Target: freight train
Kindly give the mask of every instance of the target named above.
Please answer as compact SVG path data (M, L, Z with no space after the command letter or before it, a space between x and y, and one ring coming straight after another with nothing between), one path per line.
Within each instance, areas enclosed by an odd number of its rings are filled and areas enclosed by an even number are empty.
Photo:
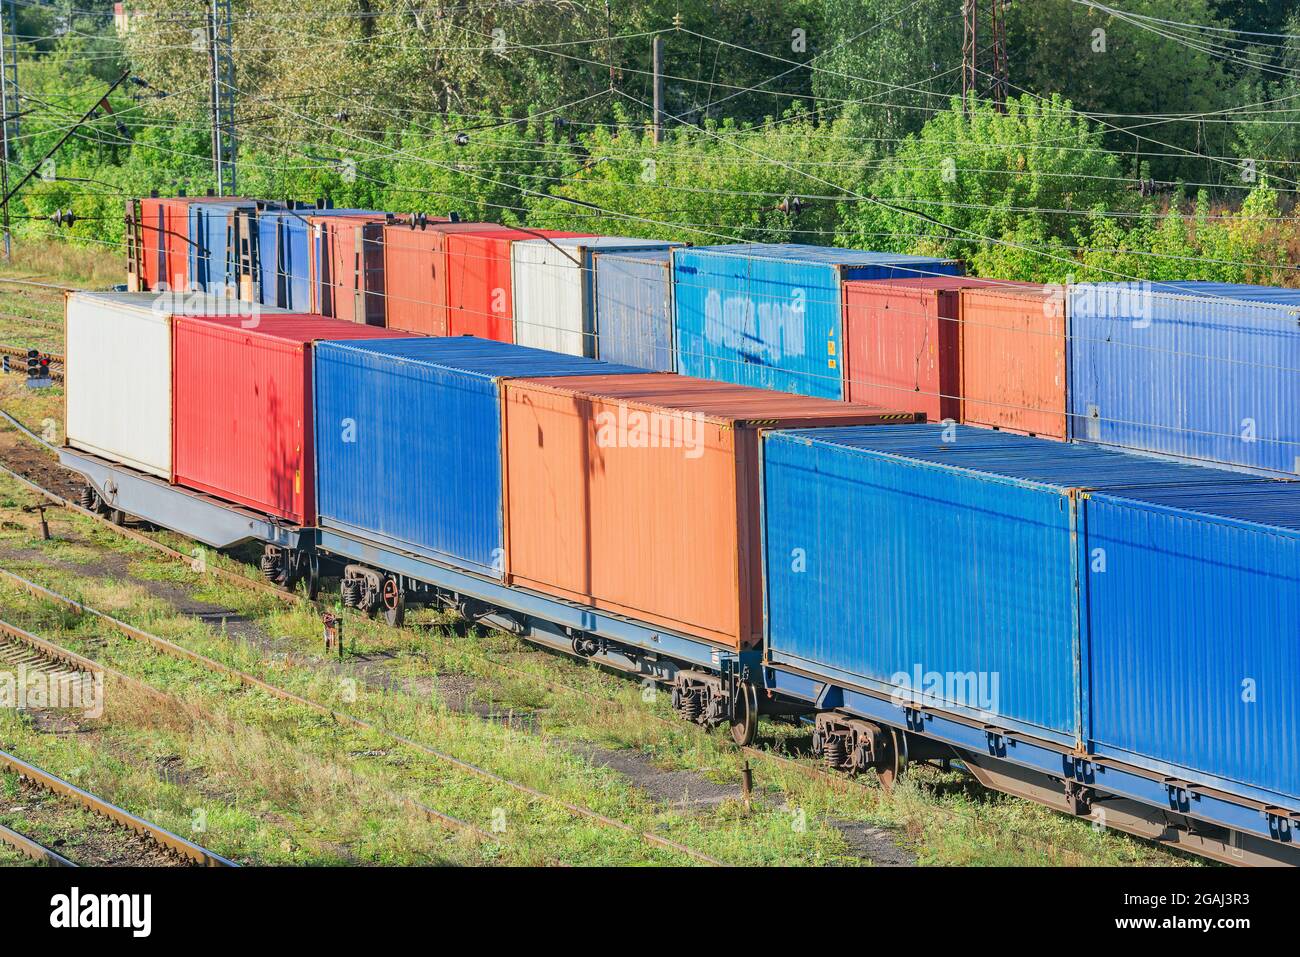
M891 782L913 761L956 759L984 784L1096 822L1231 863L1296 863L1300 797L1300 484L1267 474L963 424L927 391L891 404L887 392L812 396L471 336L425 334L195 294L76 293L68 296L66 465L87 478L86 502L115 516L134 515L220 549L257 541L264 573L289 589L337 579L340 603L399 625L409 603L451 608L469 619L667 686L681 716L751 742L761 715L809 722L815 750L833 767ZM753 328L820 345L819 363L918 351L911 331L888 328L889 314L927 317L939 340L966 292L996 297L977 333L1012 351L1017 328L1050 353L1064 313L1084 292L969 280L955 263L893 262L888 254L803 250L781 267L820 270L821 293ZM581 237L543 237L559 250L586 249L562 266L577 288L553 300L550 327L565 329L560 312L599 309L604 255L635 276L666 276L687 247L604 246ZM1238 344L1222 296L1212 309L1131 320L1179 327L1173 350L1191 365L1215 358L1187 347L1202 324ZM784 289L779 268L736 254L716 254L713 316L727 289ZM500 283L509 247L539 237L447 223L442 258L461 236L482 244L471 259ZM449 332L468 297L493 298L480 283L459 299L444 272L444 313L429 329ZM1281 354L1290 334L1261 303L1267 292L1246 300ZM876 336L844 349L844 330L875 310ZM1275 354L1254 389L1285 385L1286 356ZM964 375L938 341L930 375ZM1040 384L1007 375L999 386L1028 394ZM844 311L816 315L837 283ZM429 236L438 227L385 222L385 228ZM904 282L899 271L931 268L947 274ZM642 356L664 355L665 339L647 335ZM882 269L877 281L847 275L855 269Z

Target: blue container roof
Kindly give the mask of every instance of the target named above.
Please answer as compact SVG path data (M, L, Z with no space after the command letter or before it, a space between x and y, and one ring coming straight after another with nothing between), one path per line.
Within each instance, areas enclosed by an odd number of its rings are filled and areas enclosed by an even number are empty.
M1150 293L1168 295L1231 300L1290 306L1300 306L1300 289L1246 284L1188 280L1184 281L1163 281L1149 283ZM1079 286L1118 287L1131 287L1133 283L1113 282L1075 284Z
M305 222L309 217L318 216L345 215L359 215L382 216L386 214L375 210L344 208L334 208L320 209L309 207L294 209L280 208L264 210L268 216L282 216L286 218L300 220Z
M570 355L474 337L455 337L418 337L376 340L335 341L324 343L328 348L340 351L389 356L399 361L456 371L488 378L509 377L546 377L576 375L645 374L647 369Z
M951 263L955 260L915 255L850 249L791 243L763 243L759 244L737 244L690 247L687 251L751 258L761 258L785 261L834 266L838 265L855 266Z
M1232 520L1300 532L1300 482L1266 480L1262 482L1188 486L1162 486L1124 491L1122 498L1180 510L1186 510Z
M801 430L789 433L794 438L825 443L1058 488L1115 489L1163 485L1235 486L1268 484L1269 480L1253 475L1128 453L1098 446L1069 444L973 427L919 424L890 426L861 426ZM943 441L946 434L954 441Z

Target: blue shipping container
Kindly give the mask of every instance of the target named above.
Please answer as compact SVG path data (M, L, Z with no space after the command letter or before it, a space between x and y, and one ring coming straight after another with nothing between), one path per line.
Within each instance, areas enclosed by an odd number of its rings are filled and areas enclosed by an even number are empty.
M768 658L832 680L884 693L933 693L933 703L987 722L1073 745L1087 740L1086 655L1076 583L1083 560L1079 488L1272 484L1248 475L974 428L903 425L771 432L764 436L762 485Z
M1079 284L1068 289L1070 436L1075 439L1277 473L1300 474L1300 295L1300 290L1202 282Z
M258 264L259 302L293 311L306 312L310 307L311 259L317 254L308 217L327 215L361 215L372 211L356 209L321 209L306 207L293 210L272 210L264 212L258 217Z
M1300 810L1300 557L1300 482L1264 482L1223 486L1167 487L1092 495L1086 504L1088 563L1086 604L1091 663L1091 722L1095 753L1148 767L1157 772Z
M598 357L605 360L625 363L654 371L674 372L675 368L672 323L672 256L669 249L599 253L595 257L595 303Z
M847 280L905 278L963 274L960 262L926 257L791 244L744 244L682 248L673 252L674 326L680 374L826 398L844 399L843 376L842 283Z
M202 291L217 294L225 294L228 286L237 286L234 269L235 211L241 209L255 209L255 201L233 200L229 202L194 202L189 204L189 245L188 249L190 282Z
M499 378L645 372L640 369L470 337L417 337L402 339L318 343L314 349L317 503L319 524L498 579L504 574Z

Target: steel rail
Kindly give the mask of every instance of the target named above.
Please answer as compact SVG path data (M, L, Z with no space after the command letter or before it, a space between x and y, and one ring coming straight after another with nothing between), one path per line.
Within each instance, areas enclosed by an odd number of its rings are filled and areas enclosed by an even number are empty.
M0 749L0 765L28 780L58 794L68 797L120 825L146 837L163 847L199 865L210 867L235 867L239 865L78 787L7 752Z
M714 866L723 866L723 862L704 853L652 832L643 830L602 813L505 777L376 723L287 690L146 631L27 579L1 567L0 577L40 599L56 603L77 613L94 617L130 639L144 643L169 656L186 660L231 678L247 686L329 717L336 722L381 735L477 777L553 804L574 815L638 837L647 842Z
M0 824L0 841L11 846L32 860L60 867L79 867L75 863L27 836L4 825Z
M181 699L121 671L102 664L40 637L0 619L0 635L14 642L23 644L50 660L65 664L78 670L90 672L99 671L174 706L183 706ZM499 843L498 839L470 823L435 809L411 798L402 797L397 802L419 812L432 822L471 834L479 840ZM0 574L12 574L0 568Z

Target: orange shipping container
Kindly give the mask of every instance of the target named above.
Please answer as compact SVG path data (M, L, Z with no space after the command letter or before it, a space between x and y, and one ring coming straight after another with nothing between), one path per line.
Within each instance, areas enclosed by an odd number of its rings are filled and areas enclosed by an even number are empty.
M762 628L758 488L758 430L911 421L921 418L913 413L891 413L876 408L661 373L515 380L503 382L503 447L506 502L505 548L508 582L738 649L760 645Z
M1018 288L983 289L961 289L962 422L1059 440L1066 439L1067 330L1062 287L1056 286L1026 285Z

